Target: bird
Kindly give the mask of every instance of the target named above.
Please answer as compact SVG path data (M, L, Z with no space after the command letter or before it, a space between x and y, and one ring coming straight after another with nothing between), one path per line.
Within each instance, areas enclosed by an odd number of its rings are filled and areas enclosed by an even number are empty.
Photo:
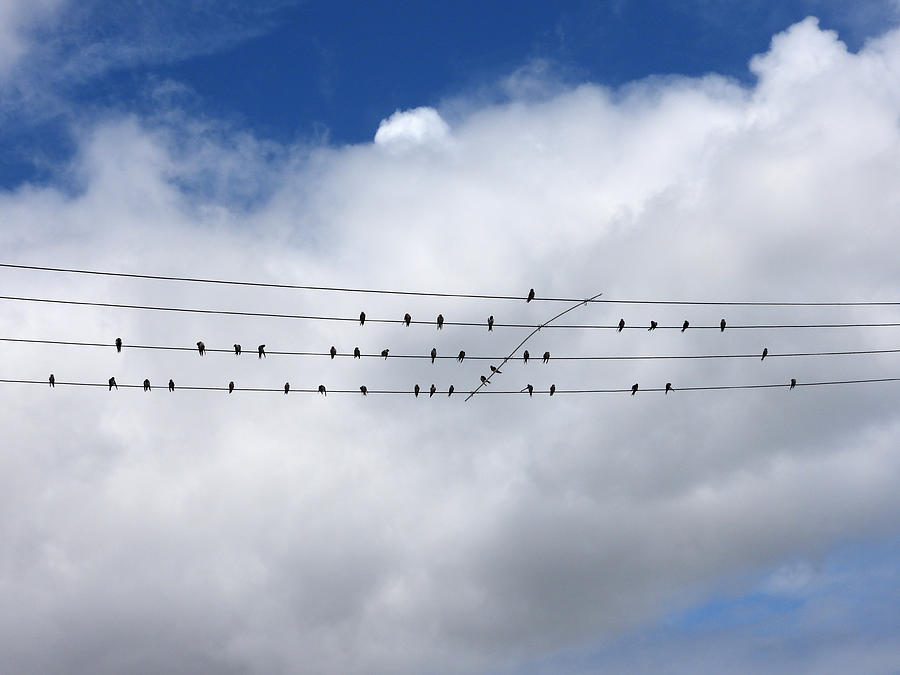
M650 326L647 331L652 331L656 329L658 325L658 321L652 320L651 319Z
M230 395L234 390L235 386L233 381L230 381L228 385L228 391Z
M638 383L636 383L632 385L631 391L631 395L634 396L638 390Z
M672 385L670 382L667 382L665 386L665 393L666 395L671 391L673 390Z
M388 359L389 349L386 348L382 350L381 355L384 359Z
M353 357L358 359L361 358L361 353L359 347L355 347L353 355L355 356Z
M322 394L322 395L327 397L327 394L326 389L324 385L320 384L318 387L318 393Z
M465 356L465 351L461 350L458 355L457 360L460 364L464 360Z
M433 383L430 388L429 398L433 396L435 393L436 391L436 387Z
M494 322L494 318L492 314L491 316L489 316L487 321L488 331L491 332L493 328Z
M430 353L431 359L431 360L432 365L435 361L437 355L437 351L436 348L433 348Z
M483 385L487 386L489 383L488 378L481 374L480 379Z
M361 385L360 388L360 390L363 396L366 396L367 394L367 388L365 385Z
M533 385L527 383L526 387L522 390L520 391L524 393L527 389L530 397L533 396Z
M444 321L444 318L442 314L437 315L437 329L442 329Z
M535 297L535 289L531 288L528 294L526 301L526 303L530 303Z
M791 378L790 385L789 389L792 390L794 389L797 383L796 379L795 378Z
M198 341L196 344L198 349L199 355L202 356L205 354L205 345L203 341Z
M331 346L330 351L330 357L333 361L337 353L336 347L335 346Z
M411 315L407 312L404 316L404 322L407 327L409 327L411 322Z
M51 388L55 388L55 377L53 373L51 373L49 377L49 385Z
M289 393L290 389L290 385L287 381L284 385L284 394L286 395Z
M364 311L360 313L359 317L360 325L363 326L365 322L366 316L365 312Z
M236 355L240 355L241 353L241 345L236 343L233 345L234 349L234 354Z
M115 377L112 377L108 379L109 391L111 391L114 386L117 390L118 389Z
M170 379L168 385L168 391L173 392L175 388L175 384L173 379Z
M526 365L530 357L529 351L525 350L523 353L523 361Z
M554 394L556 390L555 384L550 385L549 394L552 397Z
M265 344L262 344L258 346L258 358L260 359L267 356L266 355L265 348Z
M420 388L418 384L417 383L414 387L414 394L417 398L420 392Z
M550 353L549 351L545 351L545 352L542 359L543 363L548 363L550 359Z
M146 391L150 391L151 387L149 379L145 379L143 382L143 390Z
M115 341L115 345L116 347L117 353L120 353L122 349L122 339L118 336Z
M768 354L768 349L766 348L764 348L762 352L761 361L765 359Z
M687 320L686 319L683 323L681 330L681 332L685 332L686 330L689 326L689 321Z
M618 324L618 328L617 332L621 332L624 328L625 326L625 322L624 318L621 318Z
M502 371L498 370L500 369L496 367L492 365L491 364L490 369L492 373L502 374Z
M451 384L449 387L448 392L448 397L451 396L454 391L454 385Z
M720 332L724 332L724 331L726 327L726 321L723 317L720 321Z

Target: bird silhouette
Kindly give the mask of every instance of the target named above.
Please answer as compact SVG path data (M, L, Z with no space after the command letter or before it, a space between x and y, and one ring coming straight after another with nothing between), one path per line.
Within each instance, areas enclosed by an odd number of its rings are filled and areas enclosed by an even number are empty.
M535 297L535 291L532 287L529 292L526 301L526 303L530 303Z
M433 348L430 353L431 359L431 360L432 365L435 361L437 355L437 351L436 348Z
M322 394L322 395L327 397L327 393L326 389L324 385L320 384L318 387L318 393Z
M115 345L116 347L117 353L120 353L122 349L122 339L118 337L117 337L115 341Z
M796 379L795 378L791 378L790 385L789 389L792 390L794 389L797 383Z
M202 356L205 354L205 345L203 341L198 341L196 344L198 349L199 355Z
M355 347L353 355L354 355L354 358L360 359L361 357L361 353L359 347Z
M409 327L411 322L411 315L407 312L404 316L404 322L407 327Z
M526 365L530 357L529 351L525 350L523 353L523 361Z
M365 312L364 311L360 313L359 317L360 325L363 326L365 322L366 316Z
M388 348L382 350L381 355L385 360L388 358L389 350Z
M670 391L674 390L672 388L672 384L669 382L667 382L665 386L665 392L666 396Z
M234 390L235 386L233 381L230 381L228 385L228 391L230 395Z
M284 394L286 395L289 393L290 389L290 385L287 381L284 385Z
M491 364L490 369L492 373L502 374L502 371L498 370L500 369L496 367L492 365Z
M118 389L116 381L114 377L112 377L108 379L109 391L111 391L114 386L117 390Z
M333 361L337 353L335 346L331 346L330 351L330 357Z
M483 385L487 386L489 383L487 377L481 374L480 379Z
M724 332L724 331L726 327L726 321L723 317L720 321L720 332Z
M490 333L493 329L494 322L494 318L492 314L490 317L489 315L487 322L488 330Z
M449 387L448 392L448 397L451 396L454 391L454 385L451 384Z
M360 390L363 396L366 396L367 394L367 388L365 385L361 385L363 386L360 386Z
M175 388L175 384L173 379L170 379L168 385L168 391L173 392Z
M631 395L634 396L638 390L638 383L636 383L632 385L631 391Z
M550 385L549 394L552 397L554 394L556 390L555 384Z
M545 352L542 359L543 363L548 363L550 359L550 353L549 351L545 351Z
M458 355L457 360L460 364L464 360L465 356L465 351L461 350Z
M686 319L683 323L681 330L681 332L685 332L686 330L689 326L689 321L687 320Z
M51 373L49 377L49 385L51 388L55 388L55 377L53 373Z
M617 332L621 332L624 329L625 325L625 321L623 317L619 322L618 324L618 328Z
M527 384L526 387L521 390L521 392L525 392L527 390L529 394L530 397L532 397L534 388L531 384Z
M241 345L236 343L233 345L234 349L234 354L236 355L240 355L241 353Z
M437 315L437 329L442 329L444 321L444 318L442 314Z
M262 344L258 346L258 358L260 359L267 356L266 355L265 348L265 344Z
M429 398L433 396L435 393L436 391L436 387L433 383L430 388Z
M143 390L146 391L150 391L151 387L149 379L145 379L143 382Z
M414 387L414 394L417 398L420 392L420 388L418 384L417 383Z
M647 331L652 331L656 329L658 325L658 321L652 320L651 319L650 326ZM620 331L622 326L623 327L625 326L624 325L620 323Z
M765 359L768 354L768 349L766 348L764 348L762 352L761 361Z

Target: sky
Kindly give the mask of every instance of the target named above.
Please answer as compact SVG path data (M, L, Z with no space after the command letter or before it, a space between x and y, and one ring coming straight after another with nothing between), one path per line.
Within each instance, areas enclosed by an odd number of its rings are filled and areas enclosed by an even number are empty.
M0 379L40 381L40 385L0 383L0 671L19 673L278 673L899 672L900 531L898 382L806 387L810 382L900 377L896 353L786 358L785 353L897 349L897 327L738 330L744 324L900 323L900 306L798 307L594 303L573 309L563 321L628 329L542 329L526 344L533 358L505 363L486 390L535 388L535 395L466 397L490 364L472 356L506 356L528 332L501 324L541 324L568 306L541 298L807 302L899 301L900 9L896 2L646 2L499 3L89 2L0 0L0 263L320 286L517 296L536 288L538 301L363 294L183 283L0 268L4 296L353 318L365 310L368 322L165 312L0 300L0 338L98 342L102 347L3 342ZM745 354L753 358L577 361L560 357ZM66 382L105 383L113 375L120 385L152 381L152 391L68 386ZM691 391L690 387L789 383L799 387ZM137 345L192 346L202 339L211 352L139 349ZM335 344L340 358L279 355L279 351L325 352ZM349 357L355 345L368 355L390 348L389 359ZM412 396L412 384L439 389L436 397ZM224 387L233 380L238 391L194 391L182 386ZM432 349L468 359L419 359ZM576 389L623 389L615 394L569 394ZM408 313L420 324L380 324Z

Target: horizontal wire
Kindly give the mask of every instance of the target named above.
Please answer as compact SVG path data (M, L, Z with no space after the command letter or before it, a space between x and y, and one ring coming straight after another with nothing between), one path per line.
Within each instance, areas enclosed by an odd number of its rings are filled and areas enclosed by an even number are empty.
M359 322L359 317L343 317L243 311L128 304L90 301L81 301L2 295L0 300L96 307L214 315L348 322ZM900 322L887 322L883 323L836 323L814 324L756 324L728 325L727 330L754 329L804 329L900 327ZM493 328L548 329L586 329L647 330L645 326L625 326L621 329L617 324L606 325L594 324L550 324L496 323L491 324ZM486 327L486 322L457 322L444 320L442 326ZM390 324L405 324L405 319L374 319L366 318L365 323ZM691 325L690 330L712 329L721 330L719 323L712 325ZM672 329L685 330L682 325L657 325L655 329ZM435 321L410 320L410 324L423 325L435 325ZM590 302L582 299L579 303Z
M727 354L665 355L619 355L585 356L552 356L552 361L600 361L661 360L732 359L760 359L760 352L755 353ZM766 358L836 356L859 355L894 354L900 353L899 349L876 349L839 351L767 353ZM116 347L113 343L70 341L0 337L0 342L104 348L109 349ZM194 352L198 352L198 347L155 345L123 344L122 349L156 350ZM312 357L331 357L330 352L266 350L266 356L277 355ZM482 361L523 360L522 356L514 357L465 355L464 360L477 360ZM433 359L429 354L389 354L389 359ZM204 352L211 353L234 354L234 349L204 347ZM381 353L361 353L359 358L372 358L385 359ZM435 360L459 360L457 355L435 355ZM353 353L336 352L335 358L355 358ZM257 354L257 350L249 349L241 354L251 357ZM536 355L529 360L541 360L540 356Z
M411 291L289 284L284 283L243 281L208 278L117 272L83 269L4 263L0 263L3 268L124 278L253 287L368 294L471 299L487 299L523 301L525 296L510 295ZM815 306L900 306L900 301L815 301L811 302L795 301L780 302L770 301L701 301L679 300L639 300L596 298L587 302L602 304L665 305L686 306L777 306L792 307ZM583 298L541 297L535 296L532 301L561 302L584 302Z
M764 384L686 386L669 389L672 392L739 390L783 388L792 388L791 383L770 383ZM797 382L793 385L797 388L805 387L900 382L900 377L804 382ZM633 388L579 389L555 389L554 394L584 394L631 393ZM55 381L55 386L69 386L109 388L109 384L104 382L81 382ZM175 390L200 391L229 391L228 386L188 386L176 385ZM12 379L0 379L1 384L23 384L48 386L48 380ZM235 387L234 392L283 393L283 388ZM528 390L495 390L483 389L476 394L513 395L529 394ZM414 393L412 389L396 390L382 390L368 389L366 394L409 395ZM345 389L327 390L327 394L353 394L360 395L362 391L358 389ZM317 388L292 388L289 393L302 393L313 394L320 393ZM651 387L638 390L636 393L657 392L666 392L666 387ZM118 383L113 387L143 389L143 384ZM549 389L543 390L534 389L532 393L549 394ZM431 393L422 388L419 395L424 398ZM449 390L435 390L434 394L448 394ZM156 385L156 389L166 389L166 385ZM459 390L457 394L472 393Z

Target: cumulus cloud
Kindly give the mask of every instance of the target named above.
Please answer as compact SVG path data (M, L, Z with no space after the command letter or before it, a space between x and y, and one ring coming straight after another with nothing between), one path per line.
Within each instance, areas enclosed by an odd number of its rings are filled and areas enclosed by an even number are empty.
M897 529L900 425L891 385L662 395L450 398L354 397L163 391L165 383L250 387L411 388L414 383L471 390L487 363L309 359L143 351L134 344L267 345L269 350L380 352L506 354L520 338L516 331L478 328L346 324L4 304L1 335L126 343L124 351L17 345L4 346L4 377L133 382L151 378L155 392L3 386L0 425L7 431L0 459L0 531L7 553L0 562L0 611L0 669L9 672L296 672L466 672L510 667L538 656L609 640L703 594L712 583L818 553L849 536L878 538ZM855 55L810 19L781 34L751 66L759 81L749 89L719 77L639 82L616 92L590 84L478 109L454 124L449 152L431 152L451 135L438 110L397 111L380 125L374 143L343 147L276 147L237 133L173 117L104 119L80 136L72 186L28 186L0 195L0 247L12 261L307 284L519 294L660 298L820 300L893 299L900 295L896 187L900 173L900 32L890 32ZM547 305L365 296L69 277L3 270L4 294L310 314L430 319L440 312L450 321L540 322L553 312ZM492 387L567 388L787 382L897 374L890 356L836 359L510 363ZM889 330L624 332L545 330L534 339L532 352L559 355L749 353L894 346ZM571 322L717 324L723 312L730 324L898 319L896 310L705 308L593 305L571 313ZM248 194L231 201L228 186L247 183Z

